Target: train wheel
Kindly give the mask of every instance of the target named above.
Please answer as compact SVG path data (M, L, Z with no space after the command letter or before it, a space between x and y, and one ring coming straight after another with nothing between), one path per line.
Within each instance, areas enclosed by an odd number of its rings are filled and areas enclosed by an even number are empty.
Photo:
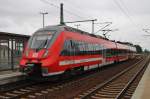
M73 69L72 72L73 70L73 75L79 75L83 73L84 71L84 67L82 66L83 67L78 67Z
M71 70L67 70L61 75L60 79L63 80L69 79L71 76Z

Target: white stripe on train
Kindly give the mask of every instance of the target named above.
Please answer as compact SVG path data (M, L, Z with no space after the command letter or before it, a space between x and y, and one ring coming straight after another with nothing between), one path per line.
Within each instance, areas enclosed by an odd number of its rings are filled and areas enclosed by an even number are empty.
M87 66L84 66L84 69L85 71L88 70L99 67L105 66L111 64L113 64L115 62L113 61L106 62L102 59L104 58L99 58L101 57L97 58L93 58L78 60L70 60L60 61L59 65L65 65L74 64L86 62L96 61L100 60L98 61L102 60L102 63L100 64L91 65ZM63 73L66 71L58 71L60 72L55 72L46 74L42 74L43 76L47 76L58 75ZM119 61L123 61L127 59L122 59Z
M94 69L95 68L104 66L110 64L114 63L114 61L109 61L111 62L101 63L103 64L98 64L86 66L84 66L84 70L86 71L87 70ZM60 72L56 72L45 74L44 73L41 75L46 76L50 76L62 74L66 71L58 71ZM95 60L96 60L96 59L95 58Z
M104 58L97 57L99 58L90 58L86 59L74 60L64 60L59 62L59 64L60 66L67 65L75 64L87 62L98 61L102 60Z

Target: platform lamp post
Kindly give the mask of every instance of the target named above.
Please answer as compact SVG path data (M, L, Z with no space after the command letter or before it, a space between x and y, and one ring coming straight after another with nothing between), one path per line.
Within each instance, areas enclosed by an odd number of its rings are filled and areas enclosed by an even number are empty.
M43 21L43 29L45 25L45 15L49 13L47 12L40 12L41 15L42 13Z

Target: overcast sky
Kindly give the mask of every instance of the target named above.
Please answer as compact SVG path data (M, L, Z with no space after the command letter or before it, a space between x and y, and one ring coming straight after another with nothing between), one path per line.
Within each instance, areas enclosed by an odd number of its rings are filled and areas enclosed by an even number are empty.
M150 49L150 37L142 36L149 33L145 33L142 29L150 29L150 0L0 0L0 31L13 33L30 35L39 28L42 27L42 17L39 13L46 10L49 14L45 16L45 25L55 25L59 23L59 5L62 1L64 3L64 7L65 11L64 10L65 21L74 21L79 20L94 19L98 19L98 21L94 23L112 22L113 24L108 28L106 29L118 29L118 31L111 32L108 34L110 39L132 42L132 43L141 45L143 48L147 48ZM85 31L91 32L91 24L92 23L89 22L85 23L76 23L76 24L80 24L79 28ZM104 26L105 25L100 24L96 24L95 27L95 32L99 30L100 28ZM75 27L75 24L68 24L67 25ZM95 34L102 35L102 31Z

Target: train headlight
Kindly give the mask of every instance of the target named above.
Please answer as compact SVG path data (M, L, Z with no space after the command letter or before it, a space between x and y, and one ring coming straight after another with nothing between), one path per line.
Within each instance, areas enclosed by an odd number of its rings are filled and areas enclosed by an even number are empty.
M47 49L43 55L43 57L46 57L49 53L49 51Z

